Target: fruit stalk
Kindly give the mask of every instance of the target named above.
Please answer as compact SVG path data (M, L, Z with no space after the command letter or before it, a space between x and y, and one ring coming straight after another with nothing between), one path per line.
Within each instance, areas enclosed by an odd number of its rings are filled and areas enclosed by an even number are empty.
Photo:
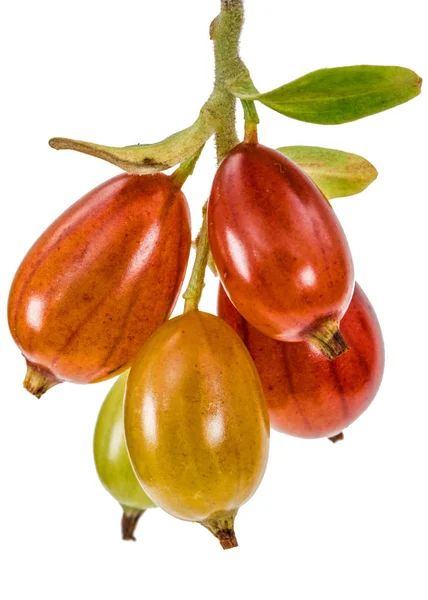
M203 220L201 228L196 241L196 256L188 286L183 295L185 301L184 312L195 310L198 308L204 285L204 278L209 255L209 247L206 215L207 211L207 204L205 204L203 208Z
M258 136L257 127L259 123L259 119L256 107L254 101L248 100L243 100L241 101L244 113L245 128L244 141L250 144L258 144Z
M231 149L239 143L236 131L236 98L226 89L225 82L239 75L245 67L239 56L239 41L244 18L243 0L221 0L221 12L213 21L210 28L210 36L214 44L215 70L215 79L212 97L215 101L217 118L215 137L217 164L221 162ZM184 312L197 310L202 293L206 269L210 252L207 223L207 205L203 210L203 221L197 241L195 260L189 284L183 296L186 300ZM221 519L208 519L201 523L215 535L224 549L230 549L238 545L233 527L236 511L223 514Z
M224 87L227 81L236 77L245 68L239 56L239 41L244 18L243 0L222 0L220 14L215 18L210 27L210 36L214 43L215 75L214 87L211 97L217 115L215 137L217 163L218 165L230 150L239 143L236 131L236 98ZM182 297L186 300L184 311L197 310L204 285L204 279L210 251L207 228L207 212L205 204L203 211L203 221L196 245L196 256L188 286Z

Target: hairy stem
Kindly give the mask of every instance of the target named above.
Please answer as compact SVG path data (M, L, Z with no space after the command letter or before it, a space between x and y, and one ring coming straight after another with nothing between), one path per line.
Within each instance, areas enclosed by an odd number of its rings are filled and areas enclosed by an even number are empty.
M211 24L210 35L214 43L215 71L215 80L213 92L207 105L214 108L216 119L215 141L216 145L217 163L218 165L228 152L239 143L236 131L236 99L228 90L225 85L227 81L238 77L246 69L239 56L239 41L244 18L243 0L221 0L221 11ZM205 273L210 250L209 248L206 204L203 211L203 223L197 240L196 251L196 256L189 284L183 296L186 300L184 311L197 310L204 285Z
M217 163L219 164L226 154L239 142L236 132L236 99L228 90L225 85L227 81L239 77L242 71L246 70L239 56L239 41L243 25L244 13L242 0L222 0L222 11L214 21L211 28L211 36L214 42L215 74L214 94L217 98L218 105L217 124L215 135L217 155Z
M197 239L196 246L196 256L188 286L183 295L185 301L184 312L188 312L193 310L197 310L204 286L204 277L208 261L209 251L209 246L206 215L207 211L207 202L203 208L203 220L200 232Z

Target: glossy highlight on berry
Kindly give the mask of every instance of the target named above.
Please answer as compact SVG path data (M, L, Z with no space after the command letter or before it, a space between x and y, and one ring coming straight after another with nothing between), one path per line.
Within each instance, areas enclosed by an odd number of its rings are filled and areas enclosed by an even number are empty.
M260 483L267 463L269 443L269 423L266 404L258 374L245 346L233 330L223 321L216 316L195 310L173 319L156 331L143 347L132 366L128 381L125 404L125 435L130 458L139 481L152 500L160 507L178 518L201 523L218 538L223 548L231 548L237 545L234 529L234 519L239 507L251 497Z
M208 225L211 250L225 290L238 311L255 327L269 337L287 342L309 341L329 358L333 359L348 349L339 331L339 323L351 300L354 283L352 259L346 239L339 222L327 200L308 176L290 160L278 152L256 143L242 143L235 147L221 163L215 176L208 206Z
M267 402L272 427L281 432L303 438L329 437L336 441L337 436L366 410L374 398L381 383L384 367L384 349L382 333L374 310L360 286L356 284L352 300L346 313L341 322L343 332L351 346L350 350L333 361L329 361L316 349L306 342L294 343L281 342L270 338L258 331L243 318L233 306L220 285L218 300L218 313L241 337L253 358L261 379Z
M104 487L122 507L123 511L121 526L123 540L135 540L134 532L139 519L147 509L155 507L155 505L141 487L134 473L129 459L125 440L123 418L123 407L128 371L119 376L105 398L99 413L94 433L93 447L94 459L98 476Z
M220 0L220 11L208 29L214 52L214 85L189 126L151 144L140 138L142 121L148 116L140 104L131 146L106 145L111 119L106 120L103 144L57 136L48 141L52 149L76 151L106 161L127 172L100 185L62 214L33 245L18 270L10 292L8 314L10 330L27 363L24 387L38 397L60 382L93 383L118 376L101 407L94 434L93 456L101 484L122 507L122 538L133 541L136 525L146 509L157 506L179 519L201 523L227 549L237 546L234 521L239 509L257 491L268 461L270 422L281 432L303 438L327 437L334 443L344 438L343 430L366 410L380 386L384 367L383 335L370 302L355 282L351 254L341 226L328 200L361 192L377 177L377 169L363 157L333 148L280 145L281 153L259 144L262 134L258 106L307 123L335 125L366 117L406 102L420 93L421 77L404 67L361 65L316 70L267 92L259 92L264 84L254 81L239 52L245 0ZM169 321L186 273L191 241L189 210L182 191L211 137L214 141L217 169L208 201L192 197L195 214L202 209L202 221L194 231L194 262L183 294L183 314ZM217 317L199 310L208 267L222 279ZM249 525L260 556L252 562L257 569L269 544L266 514L275 504L271 495L263 513ZM159 590L159 585L147 586L147 560L125 560L121 584L134 580L137 565L138 594ZM120 122L132 96L143 98L141 87L151 89L145 73L128 79L120 94L124 102L112 119ZM200 595L205 596L207 583L219 595L243 596L241 589L234 595L221 570L208 563ZM282 545L281 518L296 517L305 532L305 515L290 511L296 491L283 468L279 474L287 490L276 538ZM35 157L23 127L23 135L10 150L21 168ZM27 196L41 211L47 199L30 178ZM177 111L175 90L167 89L162 111ZM160 578L173 574L165 552L158 561ZM65 404L64 417L53 426L63 432L70 420L71 405ZM154 544L175 544L161 524ZM382 237L382 220L375 227L378 243L386 258L390 255ZM12 175L11 197L5 203L19 201L21 188ZM361 506L344 502L349 526ZM259 568L264 584L276 573L271 559L265 570ZM236 130L238 100L242 109L243 143ZM186 544L194 545L190 526L181 528ZM412 262L404 243L399 246L405 267ZM42 495L49 507L63 500L52 494ZM339 564L331 555L327 564L335 578ZM154 57L161 78L169 77L156 53ZM24 204L21 218L10 227L19 232L26 214ZM186 586L194 576L196 564L190 560ZM164 45L164 18L158 32L158 45ZM394 287L407 284L398 268ZM114 51L124 55L120 37L114 40ZM282 593L282 578L274 592L292 597L289 587ZM28 575L28 568L19 560L17 575ZM407 315L405 308L397 313L397 329ZM407 291L411 301L417 287L410 281ZM315 572L308 561L305 554L305 574ZM22 446L22 431L10 447ZM291 143L287 126L281 144ZM331 534L334 530L334 514L327 519ZM392 468L398 487L406 484ZM394 140L398 153L403 145L396 134ZM23 449L24 465L31 446ZM309 499L315 510L319 496ZM53 177L48 164L44 177ZM374 210L361 223L377 216ZM122 561L109 561L113 570ZM75 427L76 444L82 441ZM333 491L327 479L326 494ZM286 461L299 459L294 452ZM175 167L168 176L160 172ZM53 394L60 398L63 386Z
M191 244L188 206L183 193L163 174L140 176L122 174L104 183L90 192L61 215L41 236L26 255L15 276L9 296L8 316L10 330L29 367L25 383L27 389L37 396L59 382L90 383L110 378L126 369L143 343L168 317L176 302L185 273Z

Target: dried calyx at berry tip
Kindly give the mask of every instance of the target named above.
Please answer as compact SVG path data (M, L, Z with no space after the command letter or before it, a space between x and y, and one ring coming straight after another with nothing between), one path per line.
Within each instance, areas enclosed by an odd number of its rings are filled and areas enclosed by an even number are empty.
M349 346L347 344L340 331L338 321L332 319L330 320L326 320L312 328L310 332L304 336L308 342L318 349L324 356L330 360L333 360L349 350Z
M107 181L88 193L56 219L35 242L20 265L11 286L8 305L9 327L15 342L28 362L28 369L24 384L26 389L38 397L60 382L93 383L118 375L129 365L143 343L169 316L176 303L185 274L190 250L190 217L186 198L174 182L164 174L134 176L122 174ZM191 158L184 166L191 171Z
M200 523L216 537L224 549L236 547L237 542L234 530L234 518L239 508L253 495L261 481L267 464L269 444L269 422L266 403L260 381L254 365L241 340L223 320L211 314L194 309L167 322L148 339L131 368L126 390L124 413L125 434L128 452L135 474L146 492L156 505L174 516L187 521ZM150 428L144 425L141 418L150 409Z
M53 387L61 382L61 380L57 379L50 371L27 360L26 359L27 369L23 384L24 388L29 392L39 399L40 399L43 394Z
M227 512L212 516L212 517L200 523L211 532L219 541L223 549L230 549L238 546L238 542L234 530L234 520L238 510Z
M121 524L122 539L126 541L137 541L134 535L136 527L141 516L144 514L145 510L131 509L133 508L123 507L123 513L122 517Z
M335 360L329 361L312 345L305 341L298 343L275 340L263 334L242 317L230 301L223 288L219 285L218 306L218 315L232 327L244 342L259 373L268 407L272 427L282 433L308 439L329 438L333 443L343 439L343 430L354 422L369 406L375 397L382 380L384 365L384 347L381 329L374 310L363 290L356 284L351 302L341 321L341 328L351 349Z
M244 142L235 147L221 163L215 176L208 205L208 231L211 250L223 285L236 309L254 327L267 336L285 342L309 341L331 360L349 349L339 330L339 319L344 314L351 299L354 280L352 259L346 237L336 216L319 189L294 163L281 154L256 142ZM244 219L234 218L241 213L245 215Z
M94 433L94 441L93 448L95 464L98 476L105 489L118 501L123 510L121 523L122 539L135 541L134 533L139 520L147 509L156 507L141 487L134 473L128 456L124 434L123 419L123 405L128 371L119 376L107 395L101 407Z

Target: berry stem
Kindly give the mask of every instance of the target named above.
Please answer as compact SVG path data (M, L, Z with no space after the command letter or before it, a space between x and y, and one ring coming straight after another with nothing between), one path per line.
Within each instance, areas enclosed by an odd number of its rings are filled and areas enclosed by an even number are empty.
M240 142L236 132L236 100L226 87L227 81L237 78L246 68L239 57L239 43L244 17L243 0L221 0L221 12L213 21L210 28L210 36L214 43L215 71L215 79L213 92L207 105L212 107L216 116L215 138L217 161L218 165L230 150ZM207 203L203 210L203 223L197 239L195 260L188 287L183 295L185 302L184 313L198 308L203 289L206 269L210 253L208 237L207 214Z
M244 113L245 125L245 132L244 139L246 143L253 144L257 144L258 140L257 131L257 126L259 122L259 119L256 107L254 101L250 100L243 100L241 101Z
M196 255L189 283L183 295L185 302L184 311L185 313L193 310L197 310L204 286L204 281L206 268L208 261L209 251L209 247L206 212L207 214L207 203L204 204L203 211L203 220L196 244Z
M196 164L201 154L205 144L203 144L198 150L198 151L183 161L180 165L170 176L171 181L176 187L181 188L189 176L193 174Z

